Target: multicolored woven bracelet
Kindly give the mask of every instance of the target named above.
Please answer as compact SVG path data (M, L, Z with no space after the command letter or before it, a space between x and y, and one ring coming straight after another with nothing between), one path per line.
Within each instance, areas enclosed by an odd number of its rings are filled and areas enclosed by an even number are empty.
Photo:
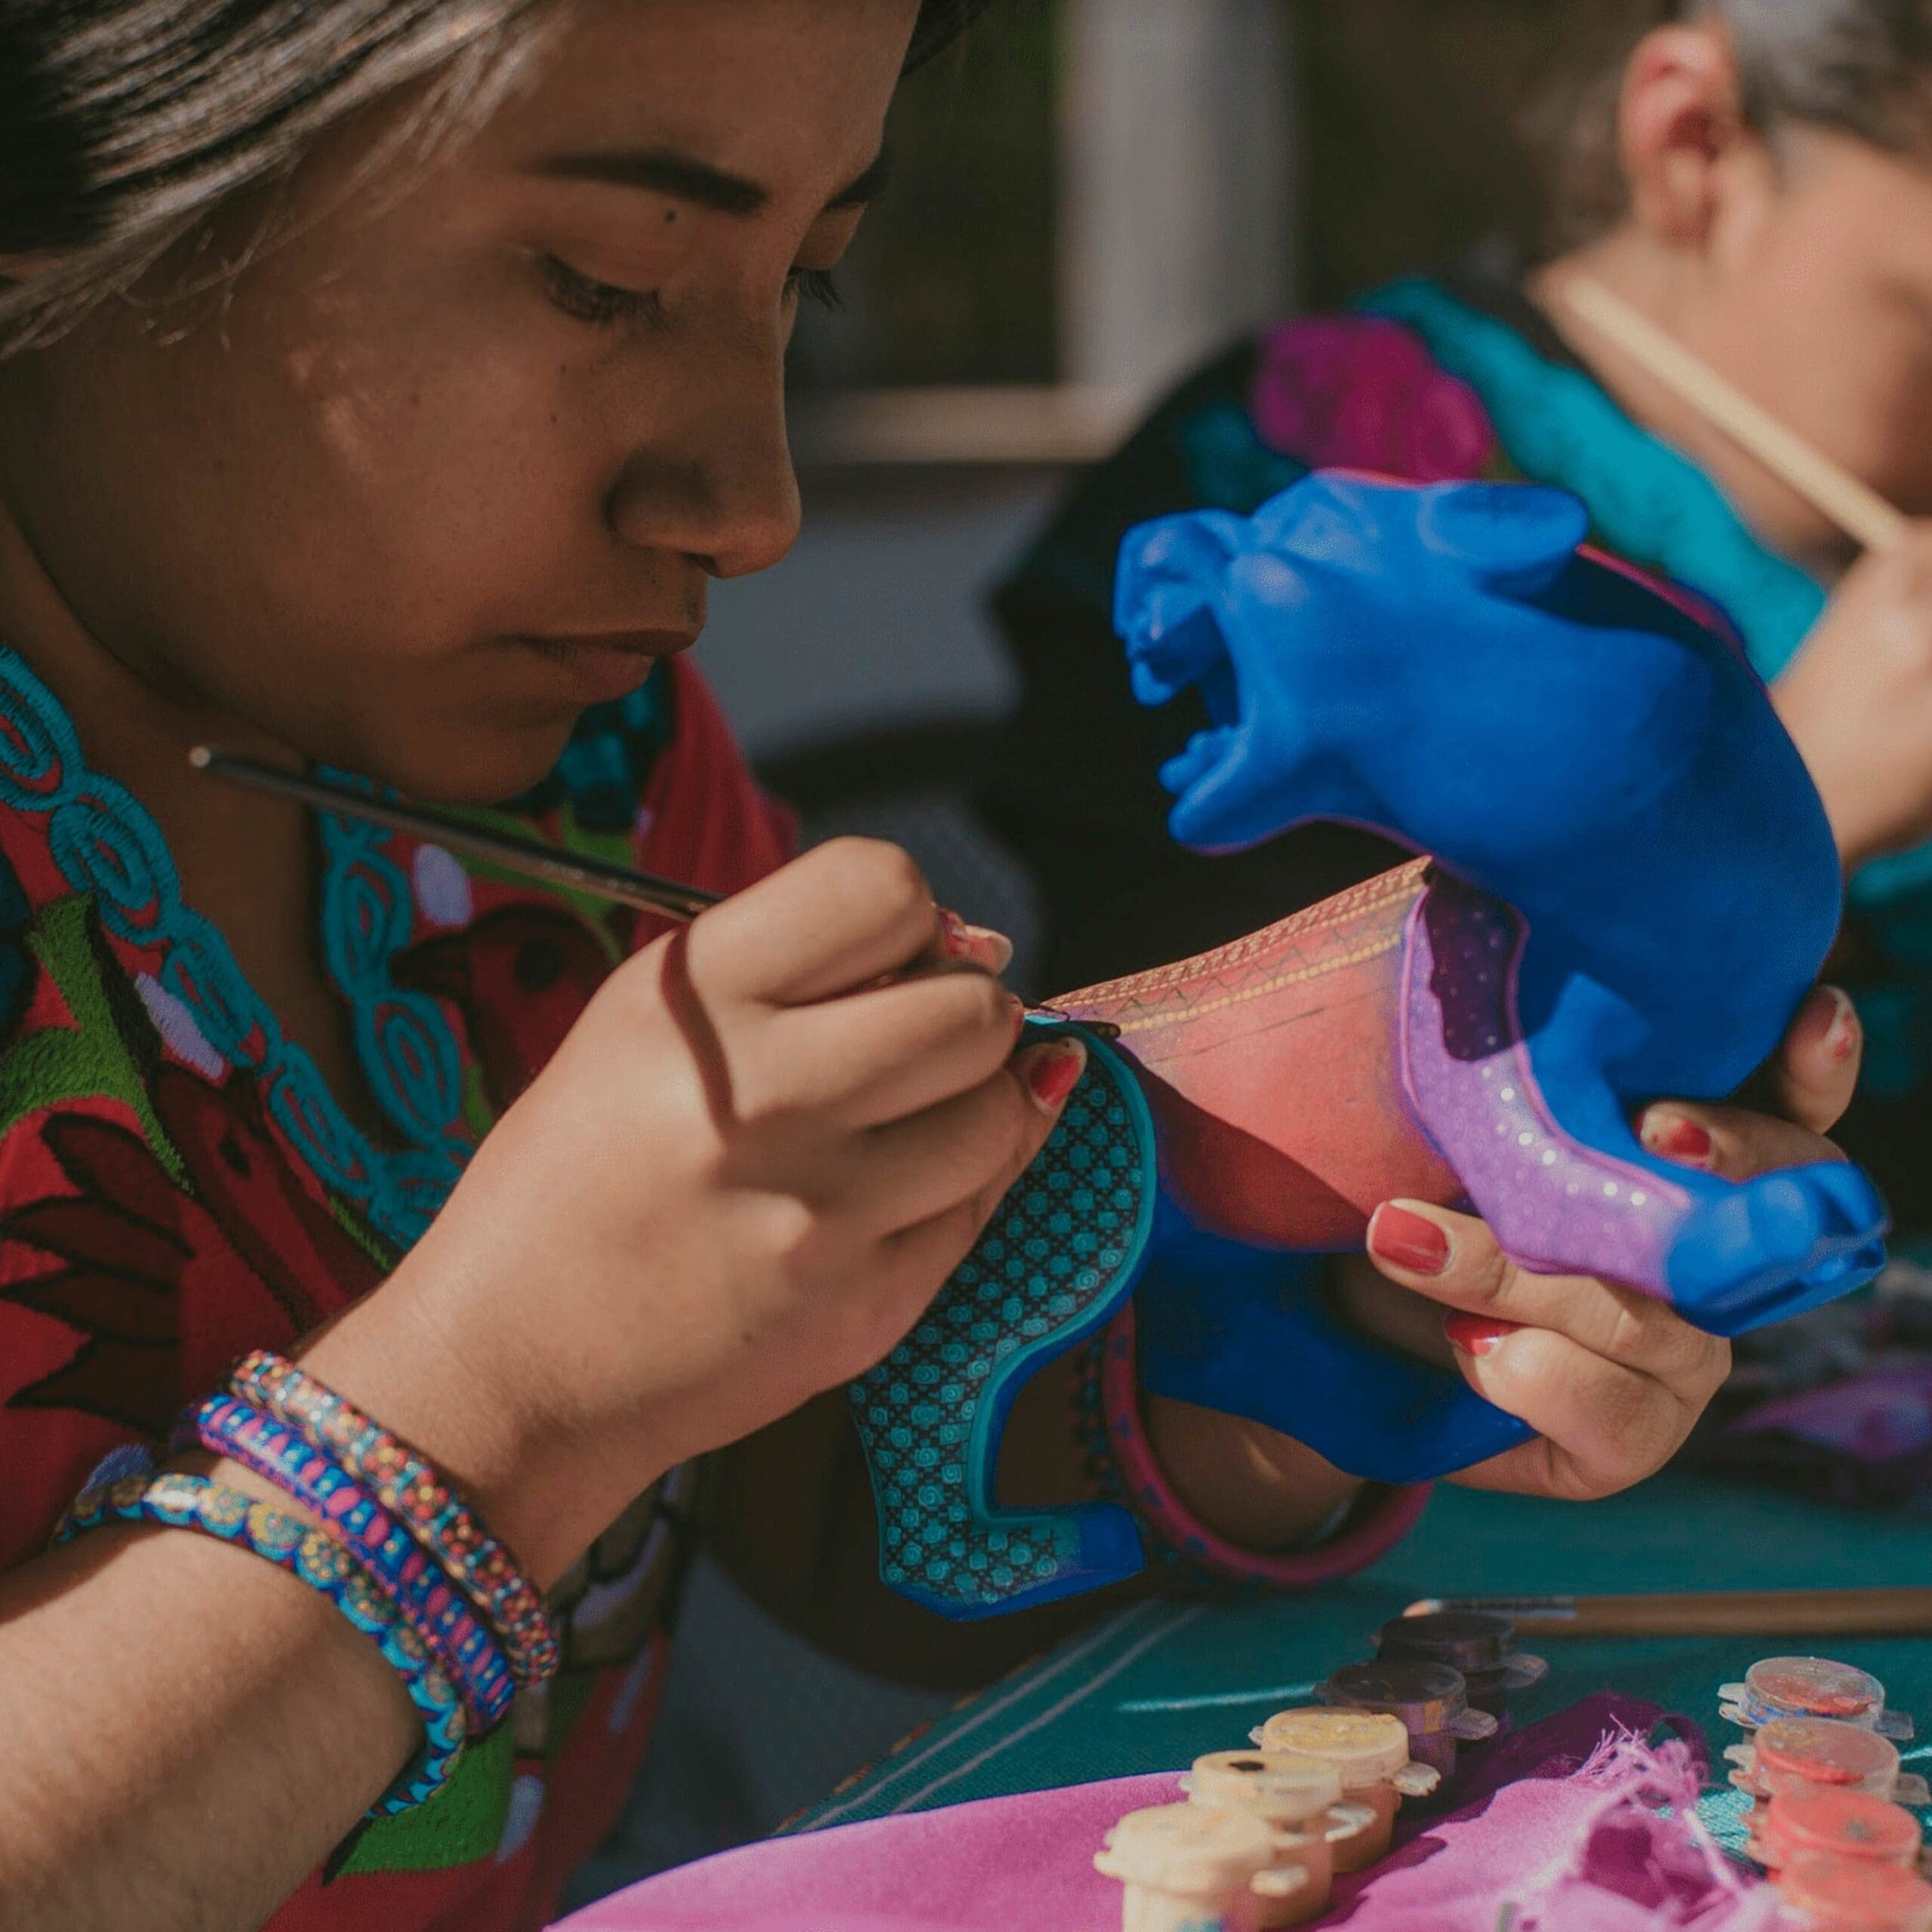
M561 1660L558 1637L540 1595L475 1514L414 1451L297 1365L268 1351L256 1351L241 1361L228 1383L231 1394L278 1419L333 1459L382 1503L491 1626L518 1684L531 1685L554 1674Z
M200 1476L145 1473L90 1485L72 1503L55 1534L57 1543L115 1522L148 1522L195 1531L247 1551L288 1571L325 1598L356 1629L373 1638L402 1681L425 1727L424 1745L369 1815L394 1816L422 1805L448 1782L470 1735L467 1715L450 1679L387 1598L340 1540L259 1500Z
M175 1435L177 1449L197 1446L241 1463L303 1504L339 1536L441 1664L461 1697L473 1732L481 1736L505 1716L516 1689L502 1652L485 1626L405 1530L330 1455L250 1405L226 1395L211 1398L186 1415Z

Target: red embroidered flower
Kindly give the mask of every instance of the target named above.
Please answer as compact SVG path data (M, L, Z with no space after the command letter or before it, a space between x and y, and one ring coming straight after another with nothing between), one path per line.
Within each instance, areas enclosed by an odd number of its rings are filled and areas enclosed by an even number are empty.
M254 1347L284 1348L325 1316L377 1284L382 1271L310 1192L270 1131L254 1080L235 1073L220 1088L171 1063L158 1069L151 1090L155 1112L187 1171L188 1188L178 1186L135 1130L86 1115L56 1115L42 1129L44 1143L74 1192L26 1204L0 1220L0 1241L40 1251L61 1264L51 1272L0 1287L0 1298L58 1319L85 1339L63 1368L11 1396L15 1406L78 1409L160 1437L185 1402L218 1386L235 1358Z
M1494 453L1497 439L1475 391L1438 368L1414 333L1385 317L1344 315L1312 317L1284 325L1263 337L1250 398L1251 416L1263 442L1315 468L1345 468L1427 483L1480 478Z
M397 985L449 999L460 1014L493 1106L500 1114L545 1067L614 967L611 956L582 921L563 911L535 905L511 905L487 914L466 930L423 941L398 957L392 971Z

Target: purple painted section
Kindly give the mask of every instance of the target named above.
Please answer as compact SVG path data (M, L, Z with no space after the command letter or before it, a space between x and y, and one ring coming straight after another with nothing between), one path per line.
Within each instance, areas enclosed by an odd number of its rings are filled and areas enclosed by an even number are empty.
M1514 1260L1533 1269L1601 1275L1663 1297L1664 1260L1690 1202L1684 1190L1637 1167L1581 1145L1559 1128L1545 1104L1516 1012L1515 984L1525 929L1509 907L1451 880L1435 879L1411 915L1404 966L1401 1042L1405 1084L1418 1118L1461 1180L1469 1198Z

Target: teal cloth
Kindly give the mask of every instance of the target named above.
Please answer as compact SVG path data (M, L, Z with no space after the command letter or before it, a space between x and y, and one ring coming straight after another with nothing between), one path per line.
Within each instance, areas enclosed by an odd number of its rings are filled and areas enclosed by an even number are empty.
M1417 1532L1370 1572L1307 1595L1212 1603L1149 1601L1131 1607L962 1706L790 1827L806 1829L1079 1782L1184 1767L1202 1752L1236 1747L1274 1710L1311 1699L1314 1684L1338 1665L1367 1656L1380 1625L1421 1597L1921 1584L1932 1580L1932 1524L1889 1515L1857 1515L1764 1491L1670 1473L1611 1500L1582 1506L1441 1487ZM1525 1642L1550 1660L1549 1678L1516 1700L1521 1717L1534 1719L1608 1687L1701 1722L1720 1770L1721 1749L1740 1734L1717 1718L1717 1690L1763 1655L1820 1651L1873 1672L1888 1685L1891 1701L1932 1733L1932 1632L1925 1638L1875 1640L1589 1639ZM1932 1736L1903 1747L1921 1770L1932 1764Z

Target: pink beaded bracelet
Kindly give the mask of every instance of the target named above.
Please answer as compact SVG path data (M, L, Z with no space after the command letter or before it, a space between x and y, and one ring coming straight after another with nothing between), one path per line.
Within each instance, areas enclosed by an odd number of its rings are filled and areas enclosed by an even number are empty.
M561 1660L557 1635L540 1595L478 1518L423 1458L333 1391L288 1360L267 1351L256 1351L241 1361L229 1381L232 1394L279 1420L367 1489L398 1522L491 1629L516 1684L532 1685L554 1675Z

